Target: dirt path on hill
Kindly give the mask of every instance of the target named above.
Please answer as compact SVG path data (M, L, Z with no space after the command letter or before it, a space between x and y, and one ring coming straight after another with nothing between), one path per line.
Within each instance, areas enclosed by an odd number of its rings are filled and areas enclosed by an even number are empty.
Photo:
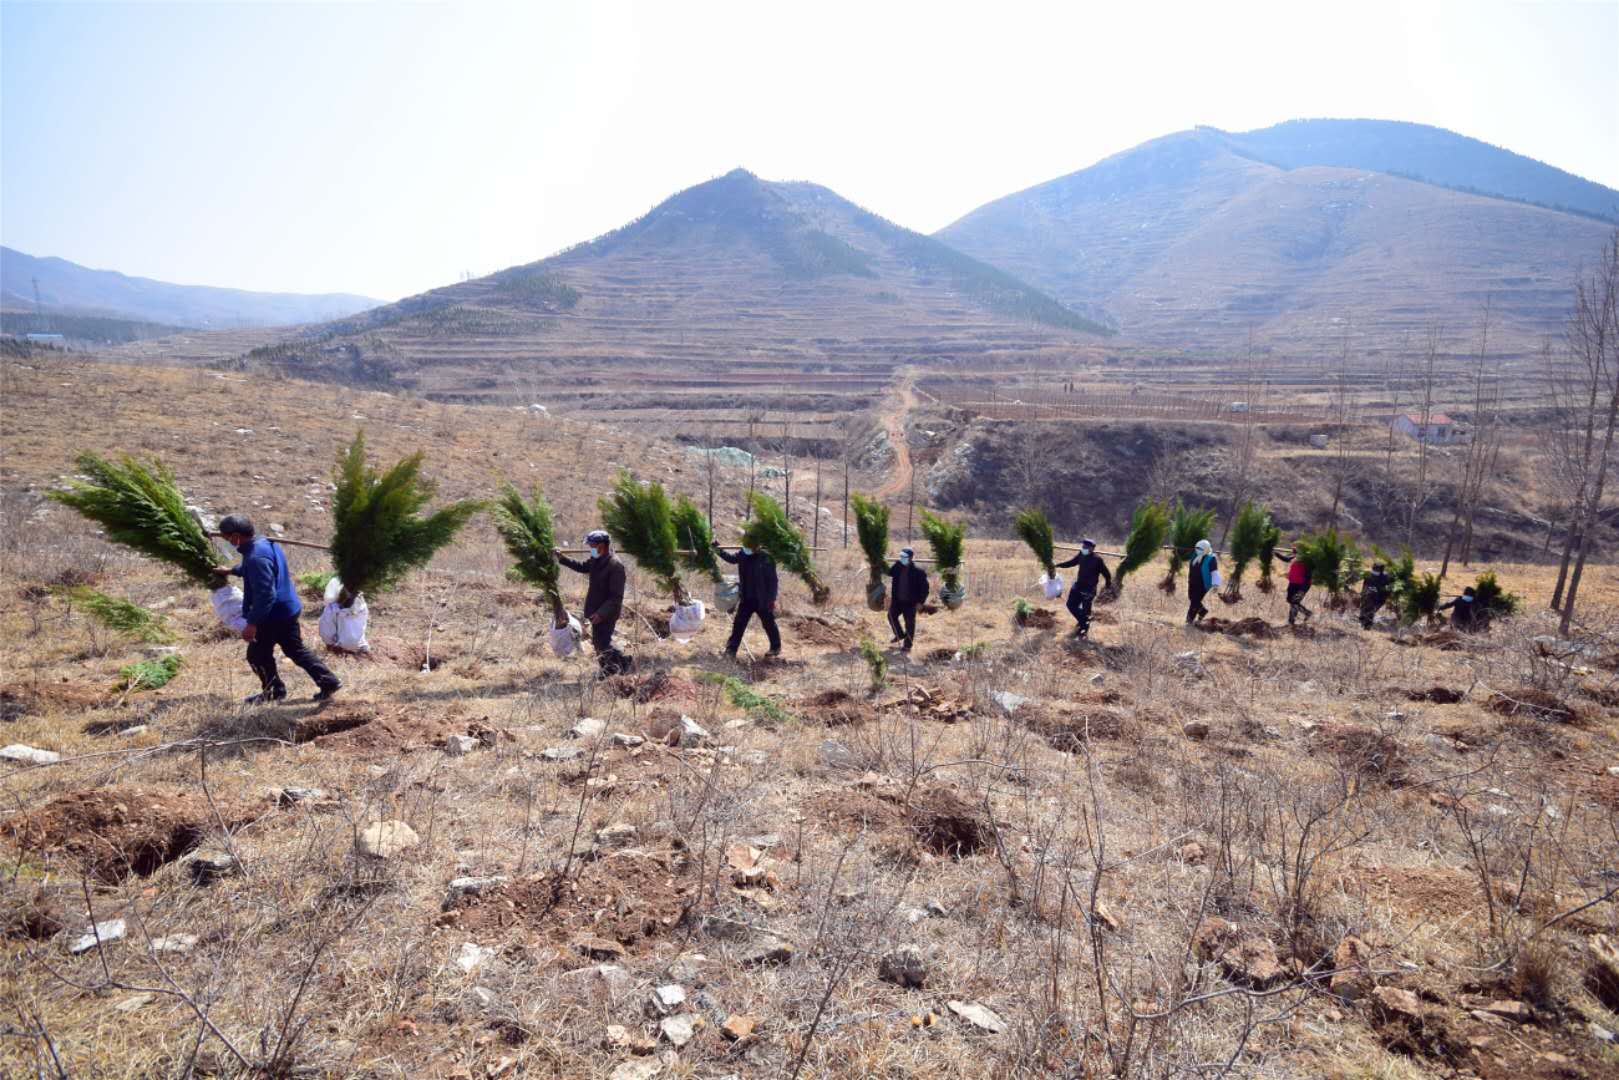
M902 373L892 401L880 415L879 421L895 454L895 458L891 473L876 493L879 500L896 498L907 495L912 480L913 466L906 436L906 426L910 413L919 405L915 389L916 375L913 369L905 369Z

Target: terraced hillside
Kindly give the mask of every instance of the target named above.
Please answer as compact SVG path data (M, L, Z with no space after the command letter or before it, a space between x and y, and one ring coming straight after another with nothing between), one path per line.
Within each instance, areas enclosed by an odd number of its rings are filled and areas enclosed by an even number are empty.
M1588 217L1426 183L1367 168L1291 163L1314 160L1299 146L1287 167L1259 159L1257 151L1212 128L1162 137L1082 170L982 206L940 232L940 239L1047 290L1068 305L1113 324L1130 340L1211 350L1239 348L1252 327L1258 338L1297 353L1331 353L1341 349L1346 331L1359 351L1396 348L1434 323L1451 330L1476 323L1486 297L1491 301L1498 346L1533 353L1544 336L1560 333L1571 282L1579 264L1592 262L1611 224Z
M806 183L770 183L740 169L675 195L634 223L551 258L435 291L321 328L319 334L249 353L248 362L299 375L413 389L438 400L543 405L550 410L608 413L625 425L660 425L675 416L722 438L742 432L766 412L788 412L808 432L869 403L900 365L991 367L999 363L1067 356L1096 342L1104 329L1008 275L862 210L825 188Z

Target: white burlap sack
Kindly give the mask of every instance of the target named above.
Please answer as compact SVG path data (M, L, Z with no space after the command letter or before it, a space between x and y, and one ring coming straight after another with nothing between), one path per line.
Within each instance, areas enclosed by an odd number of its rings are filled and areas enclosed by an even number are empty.
M670 619L670 634L676 641L684 643L690 641L702 628L706 615L705 607L700 600L693 599L683 604L677 604Z
M233 585L227 585L212 591L211 598L213 609L221 624L239 635L247 624L242 615L243 594L239 588Z
M577 651L582 637L582 626L577 618L570 614L567 627L553 627L549 634L549 644L555 656L565 658Z
M1046 599L1058 599L1064 594L1064 578L1059 574L1048 575L1042 574L1038 582Z
M368 651L369 647L366 637L369 616L368 607L363 595L356 596L350 607L344 608L338 602L343 589L341 581L334 576L327 584L324 595L325 603L318 624L319 636L328 647L353 652Z

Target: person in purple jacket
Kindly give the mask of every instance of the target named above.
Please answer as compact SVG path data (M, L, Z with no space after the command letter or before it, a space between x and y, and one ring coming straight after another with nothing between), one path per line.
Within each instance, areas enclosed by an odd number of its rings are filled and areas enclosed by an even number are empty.
M278 645L289 660L306 672L317 685L316 701L328 701L342 687L339 679L303 644L298 618L302 608L282 550L270 540L255 536L255 526L249 517L232 514L221 520L218 532L242 554L242 563L223 572L243 578L242 616L246 623L241 635L247 643L247 662L261 682L261 692L245 699L250 705L285 700L288 690L279 675L274 650Z

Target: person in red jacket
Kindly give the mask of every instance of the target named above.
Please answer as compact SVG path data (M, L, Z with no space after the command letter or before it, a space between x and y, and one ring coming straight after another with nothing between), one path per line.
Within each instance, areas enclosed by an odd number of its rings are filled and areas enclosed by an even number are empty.
M1301 558L1277 551L1275 556L1288 563L1286 599L1289 605L1288 625L1294 625L1297 616L1302 613L1308 622L1314 613L1303 604L1303 599L1312 586L1312 575L1309 567Z

